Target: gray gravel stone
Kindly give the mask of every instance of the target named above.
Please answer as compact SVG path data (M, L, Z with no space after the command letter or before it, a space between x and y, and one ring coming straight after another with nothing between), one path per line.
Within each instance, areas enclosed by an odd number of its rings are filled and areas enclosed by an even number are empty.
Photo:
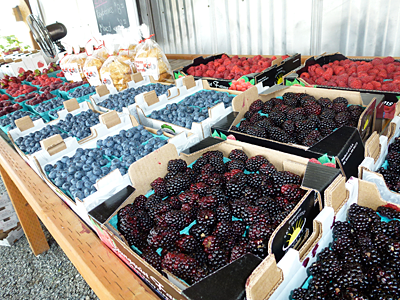
M50 248L47 252L35 257L31 250L28 242L25 236L21 237L14 245L10 247L0 246L0 300L13 299L23 300L40 299L47 299L52 300L56 299L71 300L83 299L86 300L98 299L98 298L79 273L54 239L44 226L43 227ZM7 192L0 177L0 194Z

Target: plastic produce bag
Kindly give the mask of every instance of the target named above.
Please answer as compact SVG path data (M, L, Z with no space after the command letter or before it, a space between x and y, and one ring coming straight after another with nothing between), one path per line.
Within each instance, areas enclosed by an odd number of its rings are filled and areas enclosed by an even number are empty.
M140 35L138 30L130 27L125 29L122 25L115 28L115 29L120 40L118 54L118 60L127 64L131 65L132 70L135 74L136 70L135 64L134 62L136 54L136 47L139 40L140 42Z
M71 80L71 78L68 71L68 66L71 56L70 54L66 54L60 61L60 67L64 74L66 79L69 81Z
M119 92L127 87L127 83L131 80L131 74L133 74L132 70L130 65L125 63L118 60L117 56L111 55L103 64L101 68L100 73L102 83L110 87L114 86Z
M150 35L149 29L147 25L143 24L140 27L141 34L144 39L140 41L136 49L137 50L135 60L135 64L137 71L142 73L142 75L151 75L156 80L160 82L167 81L173 81L172 73L170 65L163 51L157 42L156 42L150 38L154 35Z
M71 55L71 57L68 63L69 67L69 73L70 71L72 77L72 81L82 81L85 77L83 70L84 65L87 57L86 53L78 53L80 54Z
M101 82L100 75L100 71L103 64L107 59L108 57L108 53L106 48L105 48L102 43L96 50L94 50L92 54L88 56L85 62L83 69L86 78L91 86L97 86L102 84Z

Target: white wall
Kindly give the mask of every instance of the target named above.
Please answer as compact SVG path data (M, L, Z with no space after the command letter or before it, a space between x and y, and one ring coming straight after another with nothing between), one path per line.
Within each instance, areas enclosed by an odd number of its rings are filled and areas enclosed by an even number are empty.
M68 35L60 41L64 44L73 46L77 45L84 47L88 40L94 37L98 38L100 36L93 4L93 0L36 0L30 1L33 12L34 8L31 2L38 2L43 15L45 24L48 25L57 22L63 23L67 27ZM139 24L137 10L135 0L126 0L126 3L130 26L138 26Z

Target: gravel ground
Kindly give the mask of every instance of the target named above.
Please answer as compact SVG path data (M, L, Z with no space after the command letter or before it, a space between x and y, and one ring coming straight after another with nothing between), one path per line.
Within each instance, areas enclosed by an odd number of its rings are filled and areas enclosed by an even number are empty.
M47 252L35 257L30 248L27 240L25 236L21 237L14 245L10 247L0 246L0 300L13 299L23 300L27 299L54 300L52 299L85 300L98 299L98 298L79 273L54 239L42 224L50 248ZM3 184L0 178L0 194L5 191Z

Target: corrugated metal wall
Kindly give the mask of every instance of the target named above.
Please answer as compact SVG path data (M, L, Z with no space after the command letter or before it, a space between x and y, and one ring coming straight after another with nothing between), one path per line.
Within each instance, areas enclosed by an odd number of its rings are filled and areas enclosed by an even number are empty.
M306 1L290 0L273 1L269 0L136 0L141 12L142 21L152 26L156 35L156 39L167 53L210 53L225 52L233 54L272 54L299 53L308 55L339 51L347 55L385 55L400 56L399 28L400 24L400 0L310 0Z

